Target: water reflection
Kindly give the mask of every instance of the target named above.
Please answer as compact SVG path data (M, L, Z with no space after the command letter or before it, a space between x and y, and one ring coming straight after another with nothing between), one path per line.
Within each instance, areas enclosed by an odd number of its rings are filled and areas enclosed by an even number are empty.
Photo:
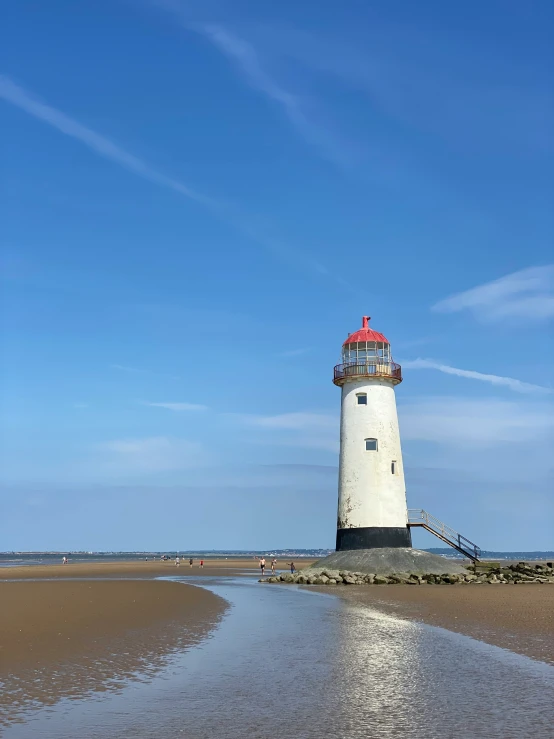
M118 695L104 696L91 701L64 702L49 712L39 711L25 726L14 726L5 733L6 739L36 736L46 739L153 737L199 739L244 739L269 739L339 737L346 739L432 739L455 737L497 739L550 737L554 719L554 668L433 627L424 627L341 601L332 595L321 595L294 587L262 586L247 580L233 581L212 579L209 588L232 603L232 609L212 638L172 661L162 674L145 684L133 682Z

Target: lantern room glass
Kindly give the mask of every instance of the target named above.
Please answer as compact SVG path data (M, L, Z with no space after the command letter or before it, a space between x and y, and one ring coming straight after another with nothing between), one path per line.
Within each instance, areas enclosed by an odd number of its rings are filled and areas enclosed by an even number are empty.
M343 363L353 363L362 365L387 363L391 362L390 347L389 343L371 342L355 342L346 344L343 348Z

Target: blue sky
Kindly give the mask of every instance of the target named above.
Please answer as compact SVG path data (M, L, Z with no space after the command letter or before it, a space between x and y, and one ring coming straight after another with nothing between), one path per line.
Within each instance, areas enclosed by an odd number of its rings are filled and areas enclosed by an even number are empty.
M394 358L403 364L405 380L397 389L409 506L427 509L487 549L552 549L554 516L552 458L554 394L552 323L554 317L552 36L554 13L551 2L369 3L364 1L283 3L146 0L21 1L3 9L0 108L2 119L2 373L0 549L256 548L334 546L340 391L330 382L342 342L366 313L391 342ZM433 547L437 541L418 537L416 544Z

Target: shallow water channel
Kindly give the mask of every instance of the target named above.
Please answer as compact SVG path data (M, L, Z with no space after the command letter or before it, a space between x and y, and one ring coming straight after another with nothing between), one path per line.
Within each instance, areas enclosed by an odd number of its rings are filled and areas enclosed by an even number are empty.
M251 578L223 579L204 577L174 578L204 586L232 603L230 611L210 638L171 660L167 667L148 681L133 680L116 693L102 693L85 700L63 700L55 706L27 714L25 722L5 729L4 739L107 739L171 739L183 737L190 739L307 739L327 737L346 739L386 739L393 737L421 739L552 739L554 735L554 667L515 654L436 627L417 624L344 602L335 595L321 594L293 586L260 585Z

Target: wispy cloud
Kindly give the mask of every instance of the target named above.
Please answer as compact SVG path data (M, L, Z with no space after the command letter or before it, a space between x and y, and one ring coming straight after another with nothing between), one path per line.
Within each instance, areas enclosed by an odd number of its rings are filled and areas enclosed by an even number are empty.
M465 446L497 446L507 443L519 444L529 448L529 444L538 440L549 448L554 430L554 417L553 408L545 405L521 401L515 402L484 398L469 399L454 397L435 397L420 398L399 406L400 429L403 440L431 441L446 446L461 444Z
M331 414L312 412L294 412L269 416L245 415L239 415L235 416L240 422L264 431L272 444L328 451L338 453L338 433L339 426L338 417ZM257 438L258 442L263 441L265 435Z
M293 249L273 237L267 237L260 226L260 219L255 215L243 213L237 206L220 199L214 199L203 194L180 181L167 176L107 138L80 123L63 112L41 101L32 94L6 76L0 74L0 98L73 139L77 140L100 156L115 163L136 175L157 185L169 189L202 206L220 220L226 223L261 248L286 263L316 275L330 275L335 282L342 285L344 280L332 273L309 255L296 248Z
M301 96L293 93L277 82L265 69L259 54L253 45L221 25L209 24L196 24L191 27L201 33L219 50L235 63L250 86L264 95L279 106L290 123L307 142L318 149L326 158L341 166L349 165L351 163L346 151L324 128L318 125L306 112L306 105Z
M100 451L107 455L107 464L113 472L127 474L139 472L160 472L184 469L194 466L198 463L202 452L201 444L183 439L168 437L151 437L147 438L116 439L100 445Z
M448 374L489 383L493 385L507 387L511 390L520 393L551 394L554 390L550 388L521 381L513 378L483 373L476 371L461 369L430 360L420 358L410 361L403 361L402 366L406 369L433 369Z
M140 403L143 405L162 408L177 412L190 411L204 411L208 409L206 405L183 402L145 402Z
M437 312L450 313L466 310L471 312L479 319L487 321L499 321L507 319L522 320L543 320L554 316L554 264L527 268L452 296L438 302L431 309Z
M337 425L337 420L335 416L328 414L305 412L294 412L269 416L243 416L242 418L247 422L253 425L265 428L292 430L332 429L336 431Z
M150 166L145 162L103 136L76 121L57 109L41 101L6 76L0 74L0 98L1 98L70 137L77 140L101 156L116 163L129 171L154 183L173 190L183 196L210 208L217 208L221 205L216 201L202 194L179 181L166 176Z
M309 105L305 96L293 91L268 71L268 64L262 49L251 40L241 36L227 26L220 23L193 21L191 8L179 3L162 0L150 0L150 4L160 10L171 13L187 30L191 30L204 36L214 47L231 61L250 87L260 93L280 109L289 123L304 140L312 146L326 159L341 167L350 167L356 159L350 143L342 140L335 132L331 132L328 125L321 125L313 109L313 97ZM208 13L207 8L202 9Z

